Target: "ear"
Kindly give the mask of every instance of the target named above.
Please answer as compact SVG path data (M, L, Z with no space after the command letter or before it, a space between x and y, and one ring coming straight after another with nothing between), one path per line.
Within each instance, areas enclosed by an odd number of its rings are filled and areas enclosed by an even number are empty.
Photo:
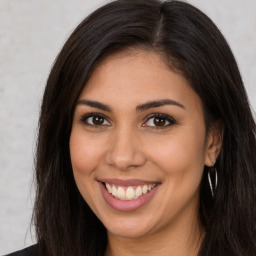
M206 141L206 147L205 164L206 166L211 167L215 164L217 158L220 152L222 147L223 137L223 130L222 123L219 120L212 124L213 125L209 128L208 135Z

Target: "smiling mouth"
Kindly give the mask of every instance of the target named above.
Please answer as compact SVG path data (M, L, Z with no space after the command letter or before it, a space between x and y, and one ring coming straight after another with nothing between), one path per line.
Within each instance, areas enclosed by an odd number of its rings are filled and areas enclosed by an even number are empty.
M130 186L126 187L112 184L106 183L102 183L104 184L107 191L114 197L120 200L134 200L146 194L156 187L157 185L156 183L140 185L138 186Z
M142 207L150 201L151 201L157 192L162 183L161 182L140 180L136 179L122 180L124 179L112 179L107 179L98 180L99 186L103 197L106 203L112 208L116 210L125 212L132 211L136 210Z

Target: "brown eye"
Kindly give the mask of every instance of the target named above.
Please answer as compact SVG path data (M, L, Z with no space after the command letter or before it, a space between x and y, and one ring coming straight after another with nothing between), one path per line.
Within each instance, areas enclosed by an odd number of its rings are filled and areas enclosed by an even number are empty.
M176 124L176 121L174 119L167 115L163 114L154 114L153 116L149 117L145 123L144 122L143 127L161 128L165 128L174 124Z
M153 121L155 126L164 126L166 124L166 120L163 118L159 117L155 117Z
M83 117L81 121L85 124L92 126L109 126L111 125L107 119L103 116L102 116L99 114L90 114L92 115L87 115Z
M94 125L102 125L104 123L104 119L102 117L96 116L92 118L92 121Z

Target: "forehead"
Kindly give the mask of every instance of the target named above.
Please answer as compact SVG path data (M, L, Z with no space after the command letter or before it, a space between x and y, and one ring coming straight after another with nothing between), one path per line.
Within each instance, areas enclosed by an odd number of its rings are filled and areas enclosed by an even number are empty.
M103 59L94 70L86 84L79 98L88 97L97 100L105 101L113 103L119 99L121 99L125 102L132 102L139 104L143 101L147 101L166 98L167 97L182 101L186 99L200 101L197 95L193 90L185 78L171 69L161 55L152 51L132 49L113 54Z

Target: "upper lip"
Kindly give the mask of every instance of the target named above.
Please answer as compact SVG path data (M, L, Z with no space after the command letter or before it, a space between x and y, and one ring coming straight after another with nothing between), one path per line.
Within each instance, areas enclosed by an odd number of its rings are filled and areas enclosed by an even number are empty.
M111 178L106 178L108 179L103 179L97 180L104 183L105 183L117 185L122 186L134 186L145 185L154 184L158 184L161 182L153 181L149 181L137 179L124 179L126 180L121 179Z

